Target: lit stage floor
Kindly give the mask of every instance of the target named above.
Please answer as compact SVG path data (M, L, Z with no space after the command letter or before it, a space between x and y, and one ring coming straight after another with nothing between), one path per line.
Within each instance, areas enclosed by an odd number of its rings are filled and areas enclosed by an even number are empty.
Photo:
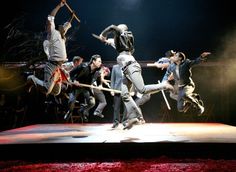
M188 142L200 143L236 143L236 127L224 124L218 123L148 123L141 125L134 125L134 127L129 130L123 130L123 126L121 124L115 129L111 128L112 124L105 123L81 124L44 124L32 125L20 128L0 132L0 144L18 144L31 143L29 144L38 143L111 143L134 142L142 143L159 142L183 142L190 143Z
M163 155L176 157L176 156L213 158L236 158L235 152L236 146L236 127L225 124L217 123L148 123L141 125L135 125L129 130L124 130L122 125L115 129L111 129L112 123L93 123L79 124L41 124L28 126L0 132L0 150L1 154L0 159L32 159L41 157L41 159L72 159L72 157L80 160L89 159L137 158L163 156Z

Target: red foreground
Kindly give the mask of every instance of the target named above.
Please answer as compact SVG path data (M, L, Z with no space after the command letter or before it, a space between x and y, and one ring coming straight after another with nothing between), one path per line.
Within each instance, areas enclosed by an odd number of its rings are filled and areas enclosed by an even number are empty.
M198 171L205 172L210 172L208 171L217 172L231 172L236 171L236 160L223 160L201 159L169 159L165 157L162 157L157 159L151 159L147 160L143 159L135 159L127 161L102 162L40 162L18 161L12 161L0 162L0 171L8 172L13 171L21 172L25 171L30 172L46 172L44 171L63 172L67 171L76 172L102 172L106 171L113 172L136 172L134 171L143 172L141 171L150 172L200 172Z

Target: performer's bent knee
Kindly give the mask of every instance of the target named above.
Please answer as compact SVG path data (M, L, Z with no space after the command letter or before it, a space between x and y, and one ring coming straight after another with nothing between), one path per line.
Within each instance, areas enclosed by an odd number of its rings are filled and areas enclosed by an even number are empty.
M129 93L126 93L121 95L122 99L124 102L128 102L129 101L129 97L130 97Z
M90 97L88 103L89 106L95 106L95 101L94 97Z
M136 88L137 92L139 92L141 94L145 94L146 92L146 90L144 86L142 89Z
M165 84L164 87L164 89L170 91L174 92L174 87L170 84Z

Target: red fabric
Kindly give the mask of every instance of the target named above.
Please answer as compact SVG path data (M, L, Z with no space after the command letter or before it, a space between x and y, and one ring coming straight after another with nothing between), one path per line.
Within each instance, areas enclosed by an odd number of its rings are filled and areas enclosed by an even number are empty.
M57 70L56 68L52 74L51 78L53 78L56 73L60 73L60 75L59 79L55 81L56 85L58 83L65 82L69 82L68 77L70 77L66 75L65 71L64 71L60 68L58 66Z
M42 162L38 162L16 161L5 161L0 162L0 171L8 172L13 171L21 172L25 171L30 172L48 172L52 171L57 172L63 172L68 171L72 172L76 171L81 172L125 172L169 172L200 172L198 171L205 172L210 172L208 171L217 172L231 172L236 171L236 160L223 160L201 159L189 159L177 160L165 158L161 158L157 159L152 159L148 160L142 159L138 159L126 161L102 162Z
M60 67L60 70L62 82L69 82L69 78L68 80L69 76L66 76L70 74L68 73L64 70L63 71Z

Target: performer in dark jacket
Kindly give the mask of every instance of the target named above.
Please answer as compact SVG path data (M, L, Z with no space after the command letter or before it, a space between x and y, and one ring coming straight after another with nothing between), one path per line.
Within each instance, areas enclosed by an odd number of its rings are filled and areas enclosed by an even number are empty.
M91 85L99 77L99 73L98 75L102 62L101 57L100 55L93 55L91 58L89 63L83 63L80 65L74 68L70 73L70 77L72 81L75 85L79 86L79 83ZM70 97L69 104L69 110L64 117L64 119L66 119L72 115L74 107L75 105L76 99L81 93L84 97L86 102L86 104L83 110L83 117L85 121L88 121L89 111L90 109L94 107L95 103L95 99L91 88L85 87L76 87L78 88L74 89Z
M188 107L188 106L193 105L198 109L198 113L199 115L203 114L204 110L203 104L201 99L199 95L196 96L196 93L193 93L194 89L195 89L195 85L192 79L192 74L191 70L193 65L199 64L201 61L205 60L207 56L211 54L210 52L203 52L199 57L194 60L186 59L185 54L181 52L177 52L171 59L172 62L167 69L167 70L163 78L163 82L164 82L168 81L168 77L173 74L174 79L177 84L179 89L178 92L177 105L178 111L183 112L185 112Z

